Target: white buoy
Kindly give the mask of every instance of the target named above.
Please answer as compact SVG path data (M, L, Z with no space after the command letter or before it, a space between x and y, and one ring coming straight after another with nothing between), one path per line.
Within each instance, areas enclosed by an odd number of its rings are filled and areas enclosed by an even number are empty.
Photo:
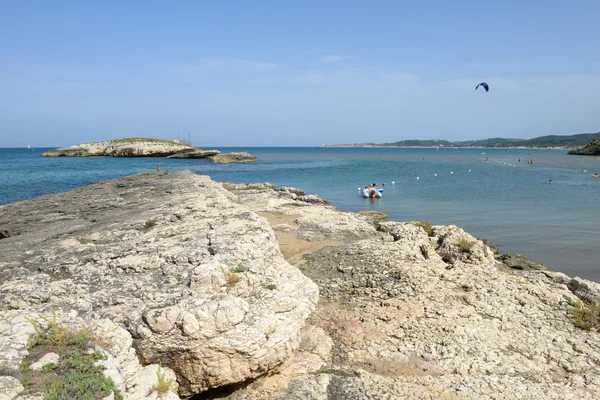
M416 177L417 180L419 180L419 177Z
M359 191L362 189L359 187L358 190Z
M470 172L471 172L470 168L469 171Z
M451 171L451 174L453 174L453 171Z
M434 176L437 176L437 174L434 174Z
M393 186L395 183L395 181L392 181Z

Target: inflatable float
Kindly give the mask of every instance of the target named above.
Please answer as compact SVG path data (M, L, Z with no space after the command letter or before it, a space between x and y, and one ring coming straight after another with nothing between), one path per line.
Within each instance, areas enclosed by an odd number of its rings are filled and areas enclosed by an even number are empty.
M365 198L381 198L384 191L385 190L378 185L376 186L366 186L362 191L362 196Z

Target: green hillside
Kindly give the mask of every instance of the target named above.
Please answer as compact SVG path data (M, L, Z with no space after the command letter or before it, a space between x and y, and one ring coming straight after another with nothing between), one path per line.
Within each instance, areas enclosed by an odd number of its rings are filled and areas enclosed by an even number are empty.
M584 134L579 134L567 136L561 135L556 135L542 136L524 141L522 145L533 147L578 147L583 146L589 143L594 139L600 140L600 132L596 133Z
M380 144L380 146L387 146L410 147L435 147L439 146L448 147L457 146L457 142L453 142L442 140L405 140L397 142Z
M597 133L592 133L569 135L552 135L542 136L530 139L504 138L492 138L480 140L460 141L455 142L444 140L436 140L432 139L422 140L415 139L411 140L404 140L395 142L378 144L372 143L350 144L338 144L325 147L387 147L391 146L404 147L498 147L502 148L509 147L556 147L573 148L585 146L593 140L600 140L600 132Z

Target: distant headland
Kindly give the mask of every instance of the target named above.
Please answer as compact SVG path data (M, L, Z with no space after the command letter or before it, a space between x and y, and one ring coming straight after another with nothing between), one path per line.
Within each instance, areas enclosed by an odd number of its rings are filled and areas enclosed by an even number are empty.
M597 139L593 139L590 143L580 148L572 150L567 154L580 155L592 155L590 156L600 155L600 141Z
M458 141L436 140L406 140L388 143L365 143L324 145L321 147L462 147L466 148L471 147L507 148L512 147L537 148L561 148L570 149L577 148L588 145L594 140L600 140L600 132L596 133L590 133L570 135L550 135L527 139L501 138L492 138L480 140ZM581 154L579 153L569 153L572 154Z
M195 147L187 143L183 143L178 140L169 140L150 138L124 138L99 142L95 142L54 149L44 152L41 156L52 157L68 156L75 157L104 156L123 157L156 157L179 158L206 158L216 162L224 163L237 162L247 162L256 161L257 157L244 152L235 152L223 154L218 150L203 150Z

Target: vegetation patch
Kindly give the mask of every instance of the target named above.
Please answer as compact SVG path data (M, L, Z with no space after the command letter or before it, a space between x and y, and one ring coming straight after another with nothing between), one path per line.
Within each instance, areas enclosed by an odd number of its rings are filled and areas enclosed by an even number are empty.
M157 383L153 385L151 389L149 394L155 392L160 400L173 388L174 380L167 378L164 371L160 365L157 370Z
M564 296L565 300L569 306L567 313L567 317L572 321L574 325L581 329L589 331L600 329L600 306L599 306L592 302L575 301L568 296Z
M245 267L240 263L234 268L233 272L237 273L241 273L245 272Z
M187 145L170 140L151 138L122 138L120 139L116 139L99 142L95 142L90 144L109 144L114 145L118 144L141 143L150 143L163 144L174 145L187 146Z
M457 244L459 249L462 253L465 253L470 252L475 243L470 241L465 238L461 238L458 242Z
M425 221L410 221L410 223L416 226L423 228L429 237L433 237L435 235L435 231L432 225L428 220L423 220Z
M111 379L104 376L105 366L95 364L100 360L106 360L106 356L94 347L106 345L106 341L102 337L103 333L98 334L94 332L94 326L75 326L59 323L54 312L51 318L43 318L43 325L36 321L30 320L36 332L31 338L29 355L21 361L18 371L13 374L25 388L23 395L43 394L44 400L99 400L113 393L116 400L122 400L123 397ZM31 364L37 361L43 356L51 352L59 355L59 362L44 364L41 369L37 371L30 368Z
M234 269L225 269L221 267L221 270L225 279L225 286L227 290L227 292L231 291L241 279L240 272L235 272L239 267L240 265ZM241 272L243 272L243 268L242 266L242 270Z

